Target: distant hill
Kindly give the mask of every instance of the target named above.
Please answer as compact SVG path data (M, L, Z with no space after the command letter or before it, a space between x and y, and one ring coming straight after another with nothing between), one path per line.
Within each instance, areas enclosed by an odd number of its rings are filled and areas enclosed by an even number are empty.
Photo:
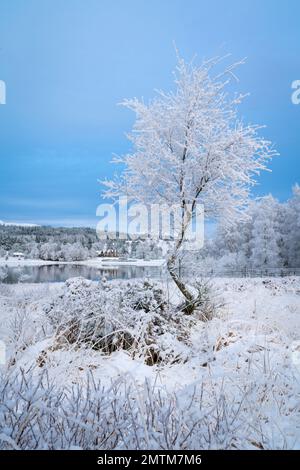
M27 223L9 222L5 222L1 220L0 221L0 225L8 226L12 226L29 227L37 227L40 225Z

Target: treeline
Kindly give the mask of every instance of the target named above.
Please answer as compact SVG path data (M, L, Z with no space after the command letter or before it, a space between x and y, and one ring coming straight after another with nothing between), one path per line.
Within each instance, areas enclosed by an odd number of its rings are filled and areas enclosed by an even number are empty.
M95 230L91 228L57 228L41 226L29 227L16 225L12 226L0 224L0 257L7 257L16 252L24 253L27 258L40 259L52 261L77 261L95 257L99 251L114 250L121 256L132 256L132 257L148 259L161 257L163 252L163 248L160 243L158 244L150 240L137 240L129 243L124 240L111 240L107 237L103 240L99 240Z
M39 258L47 260L77 260L84 259L97 249L97 239L95 231L89 228L67 228L35 227L0 225L0 257L11 255L15 252L23 252L27 258Z
M293 189L293 196L286 202L280 203L271 194L252 202L243 217L237 219L229 224L224 220L217 228L215 237L207 243L201 253L201 259L205 266L238 270L243 269L288 268L300 268L300 188L297 184Z

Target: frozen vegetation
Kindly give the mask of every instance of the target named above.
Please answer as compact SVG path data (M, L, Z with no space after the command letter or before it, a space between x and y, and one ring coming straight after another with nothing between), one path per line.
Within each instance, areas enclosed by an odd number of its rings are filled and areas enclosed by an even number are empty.
M236 76L236 63L220 71L220 58L204 62L198 67L178 59L173 92L161 92L149 103L135 99L123 103L137 115L133 131L129 136L132 152L115 160L124 165L120 178L105 182L105 196L116 201L123 195L146 206L157 204L162 209L175 205L180 208L175 225L178 230L166 253L150 239L114 247L123 254L144 259L164 256L169 277L159 281L89 281L83 278L72 278L62 284L25 285L0 285L1 380L0 385L0 448L8 449L300 449L300 277L270 278L207 278L198 276L201 270L223 267L232 269L299 268L299 187L295 185L293 197L287 203L279 203L271 195L254 202L249 198L257 175L268 168L269 162L276 153L271 143L260 136L260 126L245 124L238 114L238 108L244 96L228 94L228 85ZM78 260L91 257L102 246L91 231L3 226L0 230L1 257L25 248L27 256L53 261ZM203 204L206 218L219 223L214 242L206 242L202 252L185 253L185 236L194 219L197 204ZM183 256L189 277L177 269ZM0 271L0 278L6 275L4 267Z
M280 204L271 194L250 203L242 218L237 218L229 224L224 220L219 223L213 240L208 241L199 253L199 265L210 267L215 270L219 269L236 270L241 271L247 269L253 270L276 269L280 272L280 268L300 268L300 185L294 185L292 197L287 201Z
M81 278L74 278L62 284L0 286L0 336L6 347L6 361L1 367L0 404L0 448L5 449L129 449L218 449L300 449L300 301L300 283L297 277L276 279L216 279L197 283L202 295L202 301L192 315L183 315L178 308L182 299L172 284L147 281L135 282L116 281L95 283Z
M134 258L153 259L161 258L164 252L164 244L155 242L149 239L138 239L129 244L125 240L117 239L104 239L100 240L97 236L95 229L89 228L60 228L37 226L30 227L26 226L16 226L0 224L0 259L4 260L8 258L15 252L20 252L24 254L26 258L57 262L76 261L86 260L97 256L98 252L104 250L114 250L121 256L129 256Z

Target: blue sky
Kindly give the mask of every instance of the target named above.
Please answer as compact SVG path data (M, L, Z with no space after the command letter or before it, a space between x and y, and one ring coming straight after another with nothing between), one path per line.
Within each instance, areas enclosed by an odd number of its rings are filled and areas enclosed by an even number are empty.
M298 1L246 0L242 1L160 0L0 0L0 79L5 81L7 89L7 104L0 106L0 220L65 225L94 225L97 221L95 215L96 207L101 201L101 189L96 180L112 175L116 168L109 163L113 153L125 153L129 148L124 133L131 128L133 117L129 111L117 106L123 98L137 96L146 99L153 97L155 88L169 89L172 85L172 74L176 61L173 45L174 40L184 58L190 60L196 52L199 59L231 53L234 61L247 56L247 63L238 70L240 81L237 90L251 93L242 106L241 113L246 121L267 125L262 134L273 141L281 156L276 158L271 165L272 173L266 173L261 176L253 195L261 195L271 192L281 200L289 198L292 184L300 181L300 107L291 103L291 83L300 78L300 5Z

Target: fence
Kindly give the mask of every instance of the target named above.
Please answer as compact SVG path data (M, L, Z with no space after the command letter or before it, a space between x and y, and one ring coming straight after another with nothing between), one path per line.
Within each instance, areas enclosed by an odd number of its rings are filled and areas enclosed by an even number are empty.
M244 268L240 270L232 269L221 269L223 268L215 269L198 269L194 267L191 270L187 267L181 267L179 270L180 276L185 277L189 277L193 276L198 277L238 277L246 278L259 277L277 277L296 276L300 276L300 268L264 268L258 269Z

